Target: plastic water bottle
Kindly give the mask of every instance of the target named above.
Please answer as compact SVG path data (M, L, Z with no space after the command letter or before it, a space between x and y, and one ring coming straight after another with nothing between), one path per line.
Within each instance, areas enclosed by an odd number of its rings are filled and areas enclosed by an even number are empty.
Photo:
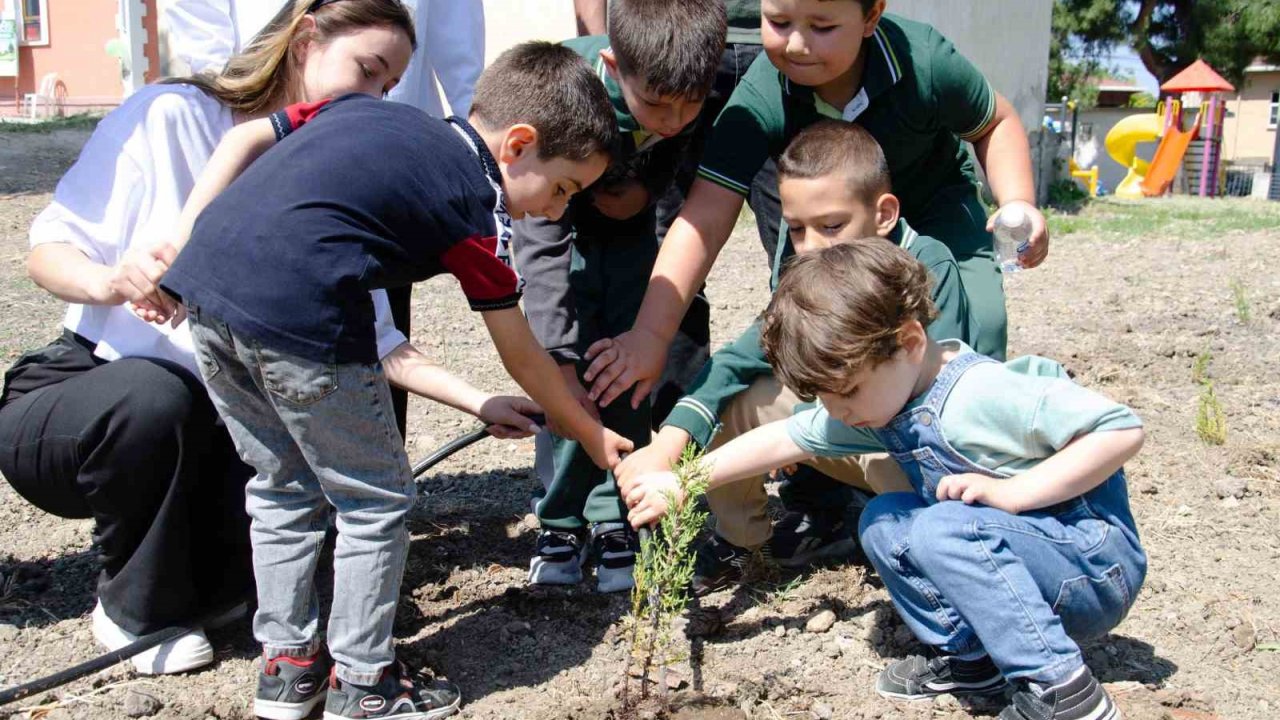
M994 224L995 247L1000 268L1006 274L1023 270L1018 258L1028 249L1032 230L1031 219L1021 205L1016 204L1000 209Z

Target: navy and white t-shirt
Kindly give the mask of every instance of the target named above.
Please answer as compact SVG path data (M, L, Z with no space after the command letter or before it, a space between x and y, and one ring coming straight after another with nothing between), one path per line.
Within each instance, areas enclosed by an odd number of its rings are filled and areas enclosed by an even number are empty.
M509 220L503 207L498 165L473 129L460 119L438 120L413 107L350 94L326 104L290 108L273 118L280 142L250 166L199 216L189 242L165 277L162 286L243 334L275 349L319 361L373 363L377 358L370 290L404 285L446 272L455 275L474 310L502 309L518 305L521 283L509 262Z

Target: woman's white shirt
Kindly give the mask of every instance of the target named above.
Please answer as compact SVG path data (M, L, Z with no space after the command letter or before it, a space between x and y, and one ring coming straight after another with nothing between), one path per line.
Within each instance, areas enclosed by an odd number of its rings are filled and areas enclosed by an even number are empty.
M140 90L103 119L82 150L77 161L56 186L52 203L34 220L29 236L31 246L59 242L72 244L93 261L112 267L132 248L146 248L172 239L184 204L196 180L221 138L235 125L231 111L193 85L151 85ZM175 361L197 374L187 323L171 328L141 321L126 305L105 306L69 304L63 325L96 345L94 355L109 361L125 357L150 357ZM373 292L378 325L378 351L381 358L406 340L393 326L385 291Z

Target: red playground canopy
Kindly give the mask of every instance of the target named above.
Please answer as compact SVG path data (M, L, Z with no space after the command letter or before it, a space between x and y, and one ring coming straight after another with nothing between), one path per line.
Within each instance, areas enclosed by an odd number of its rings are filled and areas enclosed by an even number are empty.
M1234 86L1226 80L1204 61L1199 59L1160 86L1163 91L1171 93L1198 92L1234 92Z

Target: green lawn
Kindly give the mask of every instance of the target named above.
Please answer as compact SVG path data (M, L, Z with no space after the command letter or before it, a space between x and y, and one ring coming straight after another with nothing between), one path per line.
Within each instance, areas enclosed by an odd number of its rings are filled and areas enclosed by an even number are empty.
M1092 200L1077 213L1065 213L1051 209L1047 214L1052 237L1062 237L1077 233L1098 236L1130 237L1156 234L1183 240L1190 240L1237 231L1251 231L1280 229L1280 203L1239 198L1208 199L1179 197L1134 201L1106 198Z

